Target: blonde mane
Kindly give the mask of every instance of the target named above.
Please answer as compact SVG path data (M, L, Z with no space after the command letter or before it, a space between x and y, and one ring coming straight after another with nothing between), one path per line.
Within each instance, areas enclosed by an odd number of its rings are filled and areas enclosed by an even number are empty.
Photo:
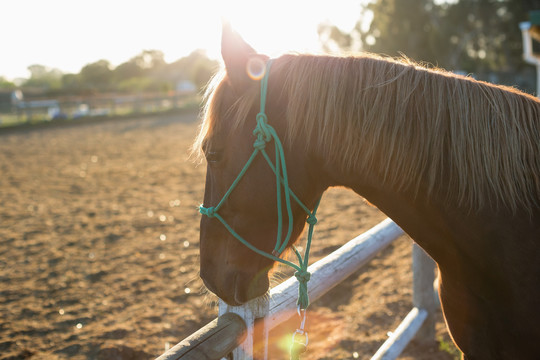
M442 191L437 186L443 183L450 187L446 196L471 209L477 209L488 201L515 210L522 208L529 210L540 202L540 102L535 98L513 89L489 84L435 69L428 69L406 60L393 60L370 55L343 57L300 55L285 55L274 61L268 86L279 86L287 103L288 140L303 136L311 139L311 145L327 156L328 161L339 163L345 169L374 172L382 176L386 185L417 191ZM220 82L209 93L202 130L198 138L199 145L210 129L219 101ZM231 111L235 111L239 122L253 120L245 118L255 99L252 93L238 99Z

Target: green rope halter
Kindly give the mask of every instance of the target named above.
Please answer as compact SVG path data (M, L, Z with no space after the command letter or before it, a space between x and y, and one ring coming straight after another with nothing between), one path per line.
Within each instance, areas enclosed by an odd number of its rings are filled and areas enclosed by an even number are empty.
M213 207L199 206L199 212L204 215L218 219L233 236L243 244L256 253L262 256L289 266L296 270L295 275L299 282L299 293L297 303L300 309L306 310L309 305L307 285L311 275L307 270L309 259L309 254L314 227L317 222L315 215L320 202L320 197L312 212L303 204L289 187L284 151L280 140L274 128L269 124L265 111L268 81L272 60L269 60L266 66L265 74L261 81L261 92L260 111L256 117L257 124L253 133L257 138L254 143L254 151L234 181L217 206ZM260 250L237 234L218 212L237 185L259 153L261 153L276 176L277 200L278 223L276 244L272 254ZM291 198L305 211L308 216L306 221L309 225L307 241L303 259L300 253L294 245L292 247L298 259L298 265L278 257L284 251L291 237L293 228L293 220L291 202ZM288 230L282 242L283 225L282 190L285 201L285 207L288 219ZM267 143L274 139L275 155L275 166L272 162L265 149Z

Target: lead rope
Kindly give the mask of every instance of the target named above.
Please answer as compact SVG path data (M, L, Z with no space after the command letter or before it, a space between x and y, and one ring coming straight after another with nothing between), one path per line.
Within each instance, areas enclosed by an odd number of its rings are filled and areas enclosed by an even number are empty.
M311 275L307 270L309 259L309 254L314 228L317 222L316 214L321 198L318 199L313 211L309 210L299 199L289 187L284 151L280 140L274 128L269 124L265 111L268 79L272 60L269 60L266 66L265 74L261 81L261 94L260 111L256 117L257 125L253 132L257 137L253 145L254 151L232 184L218 204L214 207L199 206L199 212L203 215L219 220L232 235L243 244L256 253L260 255L291 267L296 270L295 275L299 283L298 298L297 302L300 319L300 327L293 333L290 354L291 360L298 360L301 353L306 351L308 340L308 335L305 329L306 314L309 303L308 289L307 284ZM247 171L258 153L261 153L276 176L278 227L275 247L271 254L260 250L244 239L225 221L218 212ZM293 220L292 213L291 198L308 214L306 222L309 226L304 258L293 244L292 248L298 260L298 265L279 257L287 246L292 234ZM282 194L282 186L285 206L289 222L286 237L281 242L283 227ZM265 149L266 145L274 139L275 155L275 166L272 162Z

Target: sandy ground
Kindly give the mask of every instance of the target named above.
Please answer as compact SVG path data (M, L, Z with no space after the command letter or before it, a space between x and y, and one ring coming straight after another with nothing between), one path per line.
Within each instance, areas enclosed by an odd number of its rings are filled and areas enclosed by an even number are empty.
M204 290L198 275L199 204L203 199L205 166L197 166L188 159L188 149L197 129L196 113L167 115L0 132L0 359L152 359L213 319L217 313L216 298ZM368 359L411 308L411 240L404 236L362 269L310 307L310 347L303 359ZM332 189L323 197L312 253L313 261L336 249L340 245L384 219L384 215L351 192L343 189ZM453 359L434 342L426 345L412 343L402 355L402 359ZM271 359L286 359L287 355L279 350L282 336L291 336L278 330ZM437 339L450 342L440 313L437 328Z

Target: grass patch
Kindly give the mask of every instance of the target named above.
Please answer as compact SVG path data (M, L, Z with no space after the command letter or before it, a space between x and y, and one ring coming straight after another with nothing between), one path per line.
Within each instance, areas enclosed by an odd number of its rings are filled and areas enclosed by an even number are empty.
M453 360L459 360L462 358L462 354L460 350L456 347L452 341L446 341L441 337L440 337L436 340L439 344L439 350L443 352L445 352L452 356Z

